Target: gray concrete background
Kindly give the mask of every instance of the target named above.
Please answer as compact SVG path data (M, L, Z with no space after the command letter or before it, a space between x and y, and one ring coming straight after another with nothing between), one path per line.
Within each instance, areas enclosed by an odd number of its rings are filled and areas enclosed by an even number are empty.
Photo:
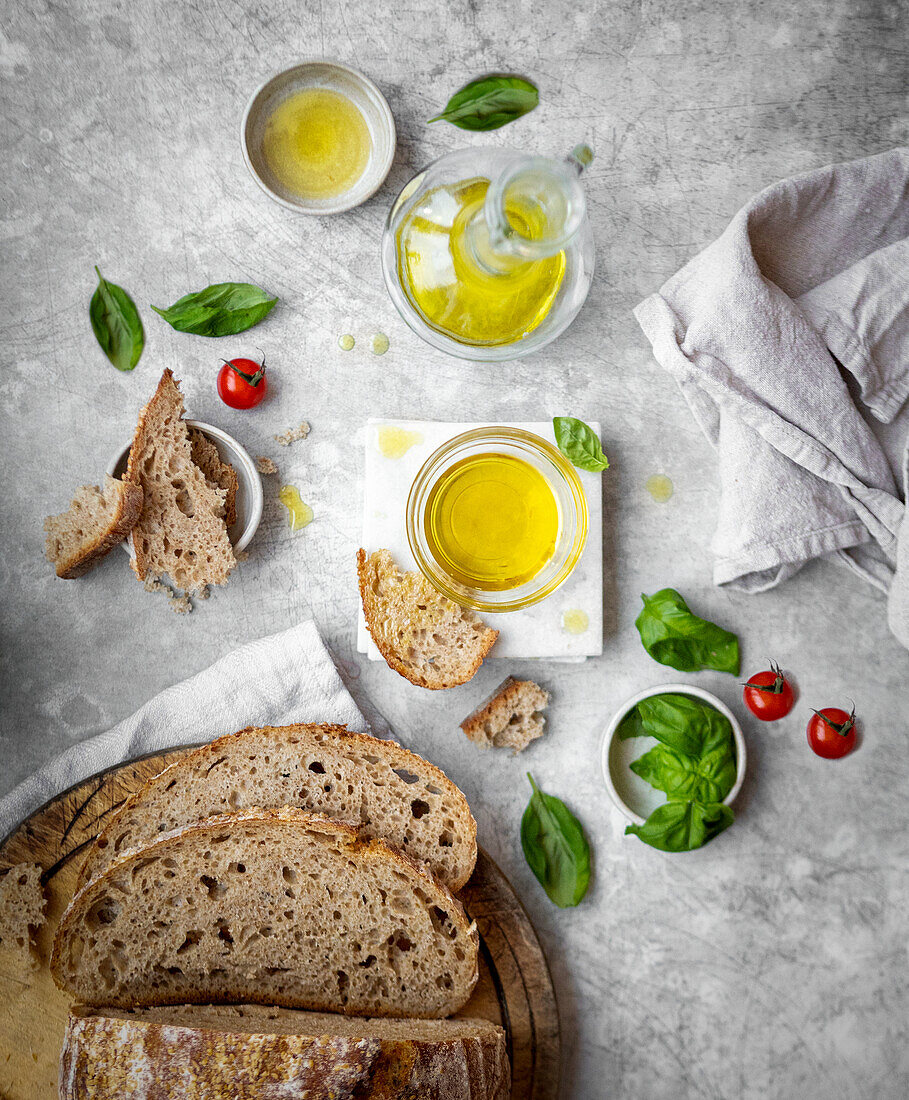
M66 746L109 727L157 692L243 642L314 616L365 712L384 715L404 743L436 760L466 790L479 821L480 839L519 889L545 945L558 988L565 1040L564 1095L577 1098L902 1097L908 1092L906 654L886 632L883 600L850 574L820 563L778 590L754 598L712 588L709 547L716 497L714 458L677 393L653 361L629 310L717 233L747 196L782 176L908 141L906 5L865 0L677 3L296 2L23 2L0 16L3 385L0 389L3 681L0 793ZM473 683L444 694L424 693L355 654L354 552L359 542L362 425L367 415L530 420L562 412L601 419L612 466L605 479L606 645L604 657L577 667L487 664ZM494 367L461 363L423 346L395 315L383 287L377 252L388 203L415 169L447 150L488 140L556 154L584 138L598 151L588 182L599 270L586 308L564 337L540 356ZM80 583L58 582L42 558L41 517L64 506L76 484L98 479L166 365L182 377L190 414L235 432L253 453L271 454L315 509L315 523L299 536L288 531L273 481L252 555L227 588L185 619L136 585L119 550ZM597 773L598 732L614 708L631 692L678 676L650 662L632 628L640 591L678 586L697 610L740 632L749 673L773 656L794 672L803 700L791 718L767 729L746 721L751 766L734 828L705 851L671 858L624 837ZM301 57L323 55L358 65L381 85L398 119L399 145L391 176L374 200L345 217L306 220L268 202L244 170L236 134L244 102L260 80ZM553 909L524 864L517 838L528 769L582 817L595 851L596 879L587 900L573 912ZM549 734L523 757L480 755L457 731L457 721L507 672L535 675L554 692ZM266 324L242 337L213 341L174 333L148 309L215 281L248 278L282 298ZM541 109L486 139L425 121L470 76L497 68L529 73L542 87ZM147 350L133 374L118 375L95 346L87 315L95 264L134 295L147 328ZM273 370L270 400L252 415L226 411L213 390L218 359L264 348ZM854 699L865 724L862 748L840 764L814 758L804 740L807 709ZM677 492L666 506L651 502L643 483L655 471L669 474ZM283 451L271 437L305 417L314 425L310 440ZM739 690L730 676L692 676L741 711ZM392 342L383 359L369 353L369 337L381 329ZM348 355L335 342L345 330L359 341Z

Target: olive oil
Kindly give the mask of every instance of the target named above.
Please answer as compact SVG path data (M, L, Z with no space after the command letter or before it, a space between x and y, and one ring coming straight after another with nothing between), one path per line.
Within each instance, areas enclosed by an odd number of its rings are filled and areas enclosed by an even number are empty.
M672 480L665 475L657 474L648 478L645 487L655 502L660 503L666 503L672 497L674 490Z
M424 441L421 433L411 431L392 425L383 425L378 428L377 438L378 446L383 457L394 460L402 458L411 447Z
M517 588L537 575L554 554L561 524L557 500L545 476L525 460L504 454L485 453L465 457L445 471L430 491L424 511L424 529L430 551L441 568L459 582L484 591L503 591Z
M574 608L563 611L561 618L561 624L564 632L573 635L579 635L585 633L589 627L589 615L582 609L578 608Z
M279 103L267 121L263 141L263 152L269 168L280 183L301 198L310 199L335 197L349 190L362 175L367 165L371 149L370 133L364 116L352 101L340 93L327 88L312 87L298 91Z
M431 190L402 224L397 235L403 287L414 306L430 326L463 343L488 346L514 343L534 330L545 319L559 291L566 268L565 251L537 260L495 257L486 238L483 206L490 183L489 179L477 178ZM510 228L528 240L539 240L550 231L538 206L516 195L506 199L505 214Z
M303 501L297 488L291 485L284 485L279 492L279 498L288 510L291 531L297 531L303 529L311 523L314 517L313 509Z

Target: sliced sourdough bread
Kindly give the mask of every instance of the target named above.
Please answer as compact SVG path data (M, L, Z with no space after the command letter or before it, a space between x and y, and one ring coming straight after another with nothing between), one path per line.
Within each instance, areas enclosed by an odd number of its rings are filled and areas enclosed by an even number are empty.
M114 547L127 537L135 525L141 513L143 501L143 490L139 484L129 479L121 481L107 475L103 489L86 484L78 489L67 511L45 519L44 528L46 535L46 558L55 564L57 577L73 579L84 575Z
M236 497L239 483L237 474L232 465L222 459L215 443L198 428L191 428L189 432L192 460L200 469L212 487L224 490L224 524L229 528L235 523L237 518Z
M0 879L0 949L21 972L37 969L39 964L31 937L32 930L36 930L44 923L46 902L41 881L42 867L32 863L23 863L11 867Z
M352 1014L441 1018L459 1010L467 1000L477 979L478 935L455 897L425 869L381 840L363 840L351 826L295 810L255 810L208 819L173 831L146 847L126 854L74 896L58 927L50 969L58 985L85 1003L129 1007L183 1003L253 1002Z
M89 851L79 879L80 887L129 849L148 845L163 832L209 817L255 807L277 809L287 805L358 825L362 836L382 838L424 864L454 893L470 878L476 859L476 825L464 795L438 768L396 744L329 725L295 725L281 727L249 728L222 738L183 757L139 789L101 833Z
M459 725L467 737L484 748L510 748L516 753L522 751L533 740L543 735L545 723L545 718L542 712L549 702L549 694L532 681L519 681L510 676Z
M69 1016L61 1060L59 1100L83 1100L87 1097L117 1097L126 1100L156 1100L161 1097L201 1100L230 1096L234 1100L273 1100L277 1097L305 1097L340 1100L506 1100L511 1092L504 1030L484 1020L354 1019L342 1016L249 1005L230 1006L183 1006L129 1010L74 1008Z
M189 593L200 592L209 584L224 584L236 563L224 519L225 490L210 486L201 469L194 463L187 428L183 418L183 398L169 368L164 372L154 395L140 415L127 466L127 480L138 482L144 493L143 508L131 534L136 556L131 565L140 580L159 579L166 574L177 587Z
M450 688L467 682L474 676L498 636L498 632L490 628L472 611L464 609L438 592L421 573L401 573L387 548L368 554L361 548L357 556L359 588L367 628L381 654L390 667L415 685L433 690Z

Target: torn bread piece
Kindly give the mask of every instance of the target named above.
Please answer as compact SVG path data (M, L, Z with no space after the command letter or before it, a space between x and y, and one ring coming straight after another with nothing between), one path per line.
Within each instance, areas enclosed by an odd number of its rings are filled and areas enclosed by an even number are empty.
M367 628L381 654L390 667L415 685L432 690L447 689L467 682L474 676L498 636L498 632L489 627L473 612L460 606L438 592L420 572L400 572L388 550L384 549L368 554L361 547L357 556L359 588Z
M232 465L222 459L216 444L199 429L193 427L189 432L192 460L201 470L211 486L225 490L224 509L224 520L227 527L233 526L237 519L236 497L239 484L238 477Z
M45 900L41 880L42 868L35 863L21 863L10 868L0 879L0 947L8 951L23 970L36 970L40 964L31 937L31 932L41 927L45 920Z
M484 748L511 748L515 754L525 749L530 742L540 737L544 733L545 718L542 712L549 703L549 694L533 681L520 681L509 677L461 723L460 727L469 739Z
M114 547L127 537L139 518L143 503L143 490L137 482L128 479L119 480L107 475L103 489L87 484L78 489L67 511L45 519L44 528L46 535L46 558L55 564L57 576L67 580L83 576Z
M142 512L131 534L135 555L131 565L140 581L167 575L175 586L192 595L209 584L224 585L236 563L224 518L226 490L212 487L193 459L187 427L183 418L183 398L169 368L163 374L155 393L140 415L128 462L127 479L140 483L144 494Z

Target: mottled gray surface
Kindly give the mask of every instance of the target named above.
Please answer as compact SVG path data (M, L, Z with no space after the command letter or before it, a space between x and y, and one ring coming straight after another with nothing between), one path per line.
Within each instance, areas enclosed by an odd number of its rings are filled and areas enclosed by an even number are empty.
M363 706L383 713L405 743L435 759L464 787L478 816L481 840L519 888L545 944L558 987L565 1039L566 1098L902 1097L908 1092L906 656L886 630L882 599L834 565L814 565L781 590L752 598L711 588L709 548L716 489L713 457L680 398L653 362L629 309L720 230L747 195L781 176L907 141L905 4L884 2L622 3L257 2L26 2L5 8L0 27L3 240L2 539L4 705L0 786L4 790L60 749L117 721L156 692L241 642L314 615ZM360 524L358 435L366 415L531 419L565 411L601 419L612 467L606 478L606 653L578 668L486 665L474 683L442 695L423 693L354 654L356 601L352 565ZM422 345L394 314L383 288L377 252L388 202L415 168L447 150L484 139L423 121L470 75L506 66L538 79L543 107L491 140L554 153L587 138L599 153L588 182L600 267L587 307L559 343L537 358L493 367L456 362ZM236 432L253 453L271 453L315 508L316 522L300 536L290 534L270 481L264 521L250 558L231 585L187 619L138 587L119 551L82 582L61 583L42 560L41 516L65 504L74 485L97 478L166 365L180 375L192 414ZM794 717L768 729L746 722L751 767L735 827L708 850L670 858L624 837L597 774L599 728L625 695L669 677L642 652L632 625L640 592L672 583L700 610L741 631L748 671L774 656L796 672L803 701ZM399 151L388 184L365 207L338 219L306 220L269 203L245 172L236 135L246 95L268 74L305 55L333 56L365 69L388 95L399 125ZM596 853L596 884L579 910L555 911L525 867L517 841L528 768L583 817ZM480 756L455 724L505 671L536 674L553 692L551 732L522 758ZM146 307L229 278L259 281L283 300L266 323L248 336L214 342L174 333ZM87 322L94 263L137 297L148 329L147 351L133 375L120 375L101 357ZM273 396L253 415L227 412L213 392L218 356L265 349L273 369ZM862 749L841 764L810 755L803 733L808 706L838 703L854 697L866 725ZM310 440L284 452L270 438L305 415L314 424ZM667 506L654 505L642 485L657 470L671 475L677 492ZM705 674L695 679L738 706L732 678ZM392 350L379 360L367 348L375 330L388 332ZM359 339L346 356L335 344L345 330Z

